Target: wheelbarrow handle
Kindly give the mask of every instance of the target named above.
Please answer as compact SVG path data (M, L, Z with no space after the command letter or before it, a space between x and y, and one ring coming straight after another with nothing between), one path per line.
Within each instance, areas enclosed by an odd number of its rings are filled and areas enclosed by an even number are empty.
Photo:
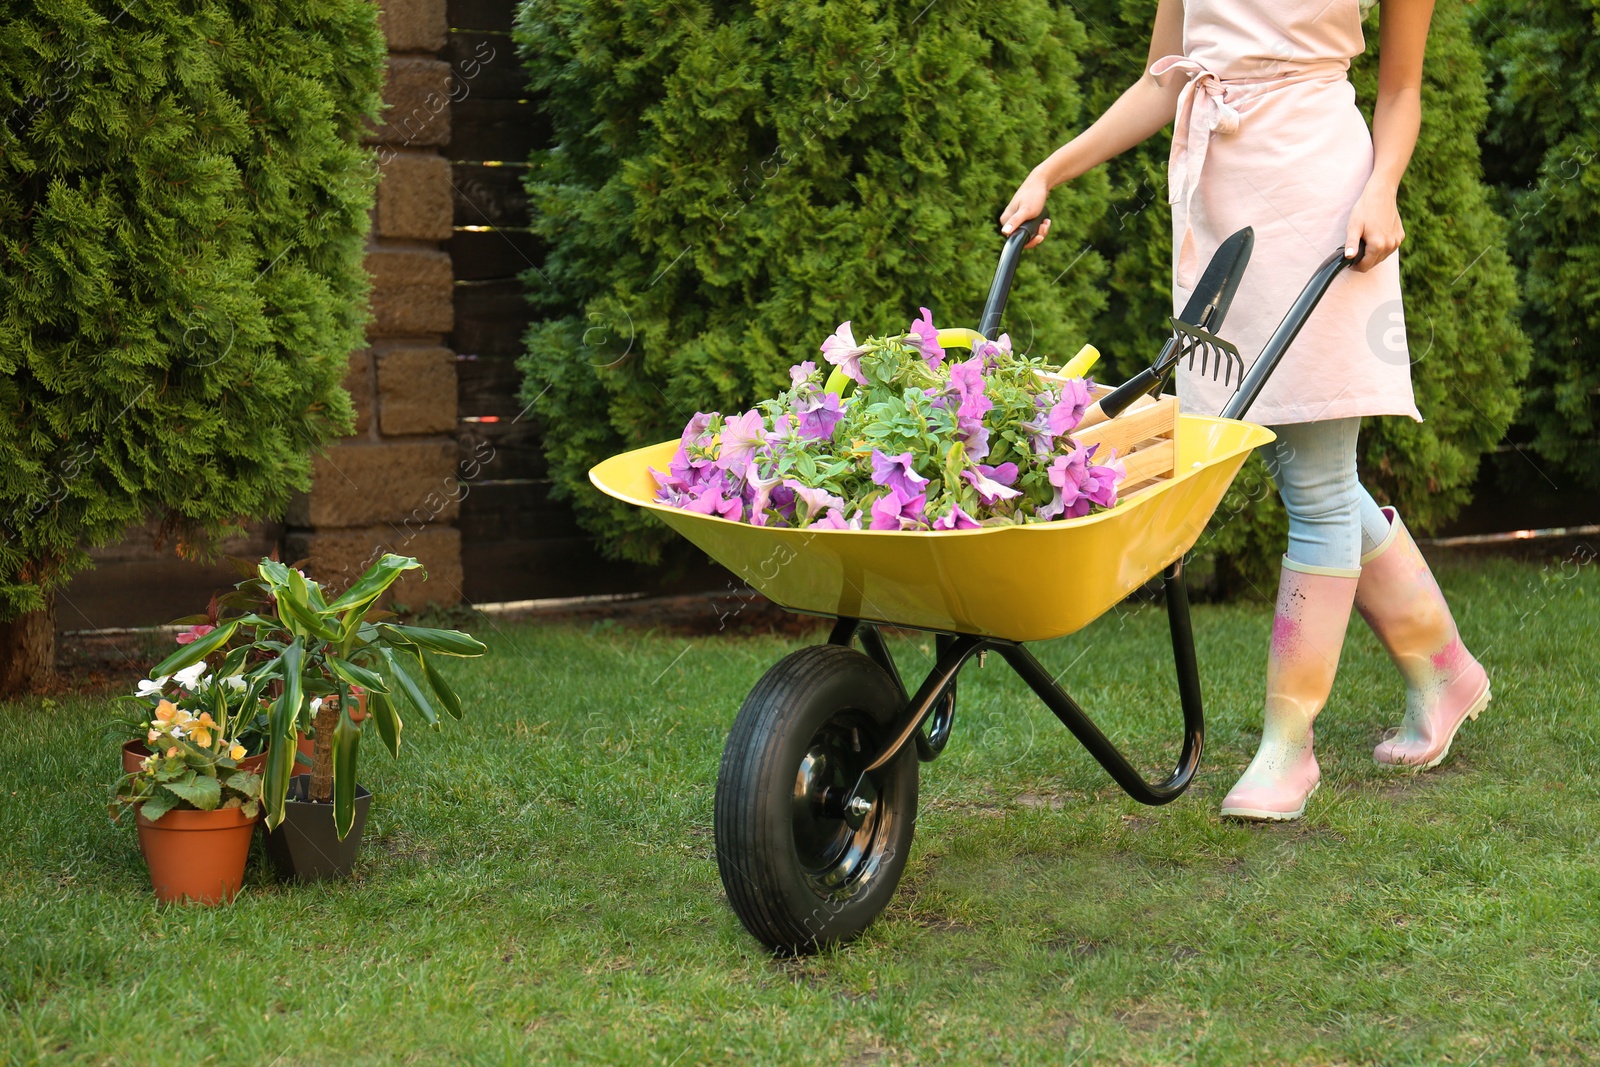
M1044 216L1042 211L1039 216L1022 222L1006 241L1001 252L999 263L979 322L978 331L986 338L992 340L996 339L1002 315L1024 245L1036 236Z
M1221 411L1221 418L1242 419L1254 401L1336 276L1345 268L1359 261L1365 255L1365 241L1361 240L1354 256L1346 256L1342 248L1331 255L1321 264L1263 348L1261 353L1245 375L1236 393Z

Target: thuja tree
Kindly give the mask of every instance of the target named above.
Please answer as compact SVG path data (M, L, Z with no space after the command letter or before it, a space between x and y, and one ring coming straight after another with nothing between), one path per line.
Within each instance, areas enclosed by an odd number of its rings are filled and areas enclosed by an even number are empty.
M1589 0L1552 6L1517 0L1493 0L1472 8L1479 39L1486 45L1491 71L1491 116L1484 138L1484 165L1502 193L1511 231L1510 246L1524 282L1523 324L1534 347L1526 400L1514 437L1531 443L1542 459L1589 487L1600 487L1600 2ZM1524 477L1531 474L1519 461L1513 468Z
M291 491L309 480L308 452L351 425L350 401L339 385L349 351L361 343L366 291L361 251L374 174L360 140L365 116L375 113L385 53L368 0L288 0L255 4L91 1L77 4L12 3L0 15L0 465L0 692L31 684L48 672L53 648L52 594L87 561L85 550L155 513L183 551L197 552L244 517L280 514Z
M613 555L641 561L657 560L666 537L659 525L591 490L584 474L595 461L624 448L675 436L696 410L736 411L788 385L787 368L809 357L841 320L853 320L857 337L900 330L927 305L941 325L974 325L1001 246L994 221L1027 170L1083 120L1078 59L1085 34L1068 7L1037 0L949 0L935 5L849 0L825 5L681 1L667 11L639 2L536 0L521 7L517 33L531 79L553 124L552 147L534 154L528 187L548 257L526 280L540 317L527 338L525 398L542 418L556 491L570 495L579 518ZM1024 259L1007 323L1019 346L1065 359L1087 338L1086 324L1100 305L1101 259L1061 237ZM1058 195L1052 207L1057 234L1080 232L1104 211L1104 179L1098 176Z
M1396 503L1412 527L1426 530L1448 519L1468 500L1481 456L1501 439L1520 402L1517 384L1527 367L1527 342L1516 324L1517 297L1514 273L1506 252L1506 226L1492 205L1479 160L1477 139L1487 117L1483 64L1461 8L1442 4L1435 12L1424 71L1423 123L1417 147L1399 196L1408 235L1401 251L1404 303L1414 388L1424 424L1400 418L1368 419L1361 438L1362 479L1382 502ZM1095 323L1094 335L1125 373L1159 348L1170 309L1170 210L1167 204L1166 160L1169 138L1162 134L1109 165L1111 207L1084 243L1102 252L1110 264L1108 308ZM1287 524L1262 462L1254 460L1243 473L1196 548L1196 576L1212 575L1222 591L1272 590L1272 570L1284 543ZM1102 108L1143 69L1155 0L1088 0L1077 7L1091 29L1085 67L1095 109ZM1365 23L1369 49L1353 63L1352 78L1369 120L1377 83L1377 11Z

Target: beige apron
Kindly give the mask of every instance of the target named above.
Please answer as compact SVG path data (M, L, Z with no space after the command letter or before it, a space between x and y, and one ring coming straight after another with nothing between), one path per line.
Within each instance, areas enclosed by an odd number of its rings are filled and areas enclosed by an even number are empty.
M1163 57L1150 70L1160 80L1183 78L1169 165L1169 196L1174 212L1174 313L1180 312L1220 241L1244 226L1254 227L1255 243L1250 263L1221 330L1250 365L1318 265L1343 244L1348 216L1372 171L1372 140L1347 76L1350 58L1364 51L1358 0L1185 0L1184 55ZM1397 253L1367 273L1341 272L1245 417L1267 426L1389 413L1421 420L1413 397ZM1239 377L1226 386L1180 365L1179 394L1186 410L1214 415L1231 395Z

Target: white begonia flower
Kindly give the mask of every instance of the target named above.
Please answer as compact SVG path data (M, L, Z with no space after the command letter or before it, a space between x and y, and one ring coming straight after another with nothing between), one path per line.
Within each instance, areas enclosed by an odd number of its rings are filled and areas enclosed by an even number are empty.
M185 688L191 690L197 687L206 670L206 663L202 660L174 673L172 678Z
M135 695L141 697L160 694L169 680L169 676L161 676L154 679L143 679L138 682Z
M319 710L323 702L323 698L319 697L313 697L310 702L310 709L313 714L316 714Z
M235 690L241 690L246 688L246 682L242 674L226 677L221 679L222 683Z

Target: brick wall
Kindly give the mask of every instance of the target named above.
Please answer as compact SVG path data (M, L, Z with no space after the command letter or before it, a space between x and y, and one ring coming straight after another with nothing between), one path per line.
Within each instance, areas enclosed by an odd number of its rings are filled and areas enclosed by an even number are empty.
M366 264L373 283L369 347L352 354L346 383L359 414L355 433L315 458L312 489L293 504L286 518L285 553L288 559L309 558L309 573L335 588L342 587L385 550L417 557L430 575L425 584L410 576L396 588L394 599L413 605L454 603L462 599L461 544L456 522L461 493L456 442L456 356L446 343L454 326L452 266L448 246L452 233L451 163L442 150L451 142L451 103L462 95L462 81L443 58L448 30L445 0L383 0L381 20L390 51L383 120L370 135L381 174Z

